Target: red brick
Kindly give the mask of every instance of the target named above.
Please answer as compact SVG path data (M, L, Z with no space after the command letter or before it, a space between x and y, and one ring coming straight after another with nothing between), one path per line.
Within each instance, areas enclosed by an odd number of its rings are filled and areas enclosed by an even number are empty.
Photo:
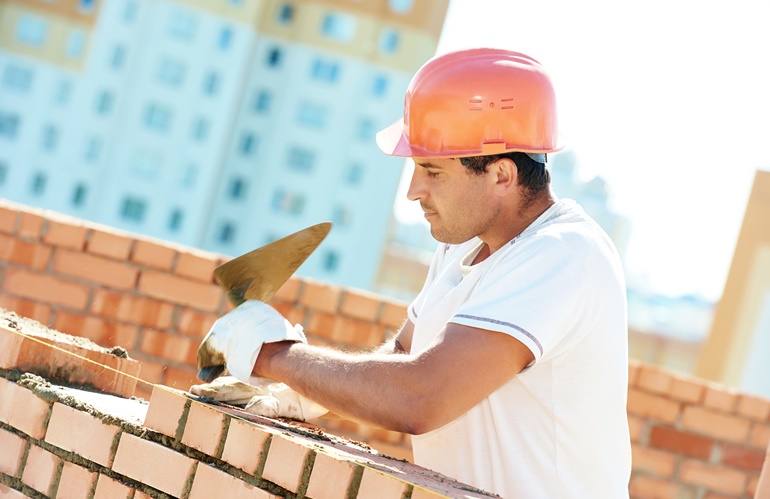
M93 229L90 234L86 247L88 252L94 254L111 258L117 260L128 260L133 242L133 239L126 235L115 232L104 230Z
M310 309L321 312L336 314L339 306L341 291L341 287L313 281L305 281L299 298L299 302Z
M64 462L59 483L56 494L56 499L80 499L89 497L91 492L94 488L97 474L75 464L70 462Z
M208 465L201 463L197 468L196 472L190 493L189 499L207 499L216 497L225 498L248 498L267 499L271 497L269 493L252 486L245 482L233 476L218 470Z
M213 283L213 273L218 261L214 257L203 254L198 254L190 252L180 252L177 257L175 268L175 273L181 276L206 283Z
M270 434L259 427L253 424L233 418L230 423L222 456L222 460L244 471L249 474L254 474L259 467L262 456L262 450Z
M25 499L30 496L17 490L5 485L0 482L0 496L4 499Z
M132 496L132 488L117 481L105 475L99 475L93 499L130 499Z
M341 459L333 457L321 452L317 452L314 463L307 490L306 495L315 499L344 499L348 496L347 492L351 482L359 468L355 463L347 462Z
M164 329L171 327L174 309L174 305L153 299L121 293L103 289L96 289L90 308L91 313L103 317L146 326Z
M305 466L305 462L311 451L311 449L280 435L273 436L262 475L264 479L279 485L292 492L298 492L301 485L301 479Z
M16 312L20 316L33 319L44 324L49 323L51 312L51 307L47 304L33 300L12 296L5 294L0 294L0 307Z
M151 297L197 308L204 311L213 312L217 310L223 298L223 291L214 284L206 284L160 272L146 270L141 272L139 282L139 292Z
M748 441L750 445L762 449L767 448L770 443L770 427L764 424L756 423L757 424L752 424L752 428L750 432L749 439Z
M149 360L143 359L141 362L140 377L145 381L154 385L155 384L161 383L166 369L166 365Z
M130 260L136 263L162 270L171 270L176 252L174 249L168 246L146 240L136 239Z
M147 412L145 417L144 426L173 438L179 433L180 435L183 430L180 426L183 417L191 401L185 395L167 387L160 385L154 385Z
M4 204L0 204L0 232L4 232L10 234L14 233L19 215L19 211L15 207Z
M637 363L629 360L629 364L628 383L629 387L636 387L640 369L640 365Z
M398 329L404 324L407 318L407 310L408 304L401 302L383 301L383 306L380 317L379 322L386 326Z
M201 383L201 381L197 379L197 368L191 367L188 369L183 369L169 366L165 369L163 384L176 389L188 391L192 385Z
M632 442L640 442L643 436L646 424L646 420L645 419L633 416L628 416L628 421L630 434L630 438Z
M308 315L308 320L304 327L305 332L307 335L332 340L338 317L332 314L311 311Z
M637 386L641 389L650 392L658 394L667 394L670 390L672 379L671 375L663 369L648 365L642 365L639 371L637 382Z
M112 456L114 441L120 429L116 426L108 425L87 413L58 403L54 403L46 435L45 441L57 447L77 454L89 460L109 468L114 456Z
M87 233L88 229L82 225L71 222L66 222L49 219L43 239L45 243L55 246L81 250L84 248Z
M181 440L183 444L196 449L210 456L219 458L221 453L220 442L222 439L226 416L223 412L203 403L192 401L189 411L188 417Z
M273 300L281 301L292 304L296 302L300 294L303 282L302 280L296 277L290 277L276 292L273 297Z
M211 313L204 313L188 308L182 308L177 325L177 330L185 334L198 338L202 338L210 329L219 316Z
M42 439L46 432L46 424L48 419L50 408L49 404L38 397L31 391L4 378L0 378L0 421L13 427L36 439Z
M52 495L52 487L58 474L61 463L61 459L53 454L37 446L32 445L29 451L23 473L21 479L23 483L31 487L41 493L48 496Z
M88 338L100 346L107 347L120 346L130 351L135 349L138 333L137 326L122 324L115 322L103 320L97 317L72 313L62 310L56 312L53 329L75 336Z
M708 386L703 401L703 405L708 408L716 409L722 412L728 413L732 413L736 406L738 397L736 393L729 392L725 389L721 387L717 388L718 387Z
M641 499L671 499L694 498L696 497L694 488L680 485L674 482L639 474L631 477L629 489L632 498Z
M0 453L0 472L12 477L16 476L19 470L19 466L27 444L27 441L17 435L0 428L0 449L3 449ZM4 418L0 420L5 422Z
M196 461L173 450L156 443L144 440L131 434L122 433L112 469L116 472L155 488L176 497L180 497L187 481L193 472Z
M673 424L676 420L679 414L681 406L679 403L671 401L664 397L653 395L637 389L629 389L628 396L628 413L634 415L644 418L653 418L668 423Z
M767 420L770 415L770 400L755 396L744 394L739 395L736 410L736 414L758 421L763 422Z
M174 362L192 364L196 362L196 358L199 342L184 336L168 334L151 329L144 329L142 333L142 338L140 344L140 350L145 354L164 359Z
M439 493L435 492L425 489L415 487L412 492L411 499L433 499L447 497Z
M706 390L706 386L702 381L679 378L674 378L671 387L669 395L672 399L684 402L697 404L702 402Z
M28 271L17 268L7 268L3 288L9 292L24 297L80 310L84 310L88 300L88 287L84 285L62 279Z
M43 227L46 221L44 217L38 214L29 212L22 211L20 213L20 217L17 234L21 237L34 240L38 240L43 230Z
M765 458L766 454L764 450L759 450L748 448L744 446L726 443L722 447L722 463L734 467L757 472L761 471Z
M54 269L58 274L73 277L100 284L112 288L128 290L133 288L137 280L138 270L129 264L112 260L98 256L91 255L86 253L69 251L60 249L54 254Z
M687 455L693 457L704 459L708 459L714 446L714 441L708 438L670 428L663 427L655 425L651 429L649 439L649 446Z
M680 480L683 482L706 487L718 492L738 495L743 493L747 477L745 473L738 471L717 466L713 466L696 460L686 459L681 465L679 473Z
M377 322L382 306L382 301L377 295L370 293L366 293L362 291L354 291L348 290L343 295L339 312L350 317L373 322Z
M407 483L369 468L365 468L362 477L357 497L357 499L399 499L403 497L407 490Z
M692 430L703 434L736 442L743 442L747 438L750 428L750 423L745 419L694 406L687 406L682 415L682 428Z
M25 241L8 236L0 234L0 259L9 262L28 267L37 270L41 270L47 267L49 262L52 251L53 250L49 247L39 243Z
M351 319L343 317L339 317L335 322L332 340L346 345L362 347L380 345L383 341L384 333L380 326L367 321Z

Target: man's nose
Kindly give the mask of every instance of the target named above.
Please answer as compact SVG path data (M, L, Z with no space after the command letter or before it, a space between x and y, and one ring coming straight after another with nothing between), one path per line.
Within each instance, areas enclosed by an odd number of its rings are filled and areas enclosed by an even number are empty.
M407 198L412 201L416 201L424 197L424 190L422 182L418 178L418 173L416 165L413 170L411 179L407 193Z

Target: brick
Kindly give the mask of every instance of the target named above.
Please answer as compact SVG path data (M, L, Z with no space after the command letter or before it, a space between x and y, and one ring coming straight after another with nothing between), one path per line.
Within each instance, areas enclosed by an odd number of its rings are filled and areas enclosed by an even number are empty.
M383 307L381 311L379 322L386 326L400 329L407 318L407 310L408 304L401 302L383 301Z
M213 272L217 265L217 260L210 256L188 252L180 252L177 257L175 268L175 273L181 276L206 283L213 283Z
M740 394L738 398L736 410L736 414L758 421L763 422L767 420L770 415L770 400L755 396L744 394Z
M88 300L88 286L66 280L17 268L7 268L3 288L16 295L37 300L80 310L84 310Z
M362 477L357 497L357 499L401 499L407 491L408 484L392 477L369 468L365 468Z
M434 499L447 497L443 495L426 489L418 488L414 488L410 499Z
M5 485L0 482L0 497L7 499L25 499L30 496L17 490Z
M673 478L676 465L677 456L670 453L650 448L637 444L632 444L632 463L634 472L640 472L651 473L659 477L668 478Z
M348 497L348 490L356 474L363 472L358 465L333 457L321 452L317 452L310 477L306 495L315 499L344 499Z
M41 493L48 496L52 495L52 485L54 485L60 471L61 459L53 454L33 444L29 451L23 473L21 479L23 483L31 487Z
M131 256L131 261L143 265L161 270L171 270L176 252L174 249L168 246L146 240L137 239L134 244L133 252Z
M233 418L232 417L227 434L224 448L221 459L251 475L255 474L260 465L263 455L263 450L266 442L270 434L253 424Z
M13 311L20 316L33 319L44 324L49 323L51 312L51 307L47 304L33 300L2 294L0 297L0 307Z
M140 344L140 351L148 355L177 363L188 364L195 364L196 360L197 350L200 342L180 335L167 334L153 329L143 329Z
M737 402L737 394L726 391L724 388L718 388L711 386L706 387L706 391L703 402L704 407L715 409L727 413L732 413L736 406Z
M661 394L667 394L670 390L672 379L671 375L663 369L648 365L642 365L639 371L637 382L637 386L641 389L652 393Z
M64 462L59 483L56 494L56 499L80 499L89 497L95 485L97 474L75 464L70 462Z
M646 425L646 421L645 419L633 416L628 416L628 422L629 426L630 438L632 442L640 442L643 438Z
M767 448L770 443L770 427L764 424L756 423L752 424L752 428L750 432L749 439L748 441L750 445L762 449Z
M275 300L281 301L292 304L296 302L300 294L303 282L302 280L296 277L290 277L276 292L272 298Z
M640 369L639 364L634 362L629 361L628 383L629 387L637 387L637 381Z
M377 325L367 321L356 320L343 317L339 317L335 322L332 338L335 341L346 345L362 347L367 346L375 346L381 344L384 336L383 330Z
M120 346L130 351L135 349L138 336L138 328L134 325L121 324L116 322L106 321L96 317L68 312L60 309L56 313L53 327L57 330L74 336L88 338L100 346L107 347Z
M20 212L20 216L17 233L21 237L34 240L38 240L43 230L46 219L41 215L34 213L22 211Z
M197 462L190 458L173 450L156 443L144 440L131 434L122 433L112 469L116 472L160 490L175 497L180 497L188 480L193 472Z
M0 421L13 427L36 439L40 439L44 437L50 409L49 404L38 397L31 391L4 378L0 378Z
M304 282L302 291L299 298L299 302L310 309L327 313L336 314L340 300L341 291L340 287L319 282L309 281Z
M680 480L685 483L690 483L695 485L707 487L717 492L739 495L743 492L746 481L746 474L739 471L717 466L713 466L696 460L686 459L681 465L679 473Z
M0 472L12 477L17 476L21 462L27 443L27 441L17 435L0 428L0 448L3 452L0 452Z
M305 325L305 333L308 335L331 340L333 337L337 320L337 316L327 313L323 313L315 311L311 311L308 315L308 320Z
M746 420L739 417L722 414L722 413L694 406L687 406L682 415L682 428L692 430L703 434L736 442L743 442L747 438L750 428L750 423Z
M671 387L669 395L670 398L683 402L697 404L702 402L706 389L706 385L701 381L684 379L682 378L674 378Z
M666 398L644 392L637 389L629 389L627 406L629 414L635 415L644 418L653 418L671 424L675 422L679 414L681 406L679 403L669 400Z
M714 445L714 441L708 438L670 428L663 427L655 425L651 429L649 439L649 446L660 449L664 449L672 452L706 460L711 454Z
M41 270L47 267L52 253L52 249L45 245L33 242L29 242L0 234L0 260L9 262L31 268L37 270Z
M265 479L283 487L288 490L296 493L300 490L302 476L305 468L306 460L310 454L311 449L280 435L276 435L272 440L267 457L262 476Z
M133 242L133 239L126 235L105 230L92 229L86 245L86 251L90 253L123 261L128 260Z
M166 366L160 363L154 362L150 360L143 359L141 362L140 377L145 381L154 385L162 382Z
M19 217L19 211L15 208L11 206L5 205L0 204L0 232L11 234L15 232L17 221Z
M680 485L674 482L640 474L641 475L632 475L630 482L629 490L632 498L677 499L696 499L696 492L694 488Z
M744 446L732 444L724 444L722 447L722 456L721 463L734 467L757 472L761 471L765 458L766 454L764 450L751 449Z
M86 412L69 407L59 403L54 403L46 435L45 441L57 447L77 454L84 458L106 467L112 464L115 439L119 431L119 427L106 424Z
M348 290L343 294L339 312L350 317L364 320L374 322L378 320L380 311L382 307L382 303L378 296L374 294Z
M189 499L207 499L215 497L250 498L269 499L271 495L233 476L218 470L206 464L200 464L197 469L189 496Z
M218 410L213 407L196 401L192 401L189 411L188 417L181 440L183 444L196 449L210 456L219 458L221 454L220 441L222 440L225 427L226 414Z
M201 339L210 329L219 316L215 314L201 312L187 308L182 308L176 328L180 332Z
M202 383L196 378L197 368L190 367L189 369L184 369L167 366L164 375L163 384L179 390L189 391L189 388L193 385Z
M49 218L43 241L48 244L59 247L69 248L81 251L84 247L88 229L84 226L75 224L71 222L65 222L54 220Z
M117 289L128 290L133 288L137 280L138 270L129 264L85 253L69 251L60 249L56 251L53 259L55 272L62 275L81 279Z
M167 387L160 385L154 385L147 412L145 417L144 426L175 439L177 432L180 436L184 428L180 426L189 408L191 401L185 395Z
M155 271L145 270L140 275L138 288L141 293L151 297L183 305L188 305L205 311L212 312L216 311L223 298L223 293L220 288L212 284L205 284L165 273Z
M121 483L105 475L99 475L93 499L130 499L132 496L132 489L127 485Z
M96 289L90 307L90 313L103 317L145 326L166 329L172 325L174 306L169 303L148 298L102 289Z

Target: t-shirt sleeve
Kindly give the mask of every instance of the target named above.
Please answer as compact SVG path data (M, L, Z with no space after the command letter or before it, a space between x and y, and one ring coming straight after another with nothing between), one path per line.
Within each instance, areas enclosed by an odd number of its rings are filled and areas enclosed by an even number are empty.
M522 243L514 252L512 247L480 280L469 299L460 307L450 322L509 334L523 343L532 351L536 362L547 356L566 338L581 333L575 329L585 309L589 285L583 260L575 249L556 237L544 237Z

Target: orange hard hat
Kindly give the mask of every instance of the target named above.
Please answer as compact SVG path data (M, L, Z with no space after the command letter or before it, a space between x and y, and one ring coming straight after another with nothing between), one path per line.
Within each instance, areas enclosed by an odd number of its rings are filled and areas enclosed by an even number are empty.
M443 158L487 155L518 151L537 155L560 150L555 97L551 81L538 61L521 53L497 49L480 48L454 52L430 59L414 76L405 95L403 118L377 134L377 144L382 151L391 156Z

